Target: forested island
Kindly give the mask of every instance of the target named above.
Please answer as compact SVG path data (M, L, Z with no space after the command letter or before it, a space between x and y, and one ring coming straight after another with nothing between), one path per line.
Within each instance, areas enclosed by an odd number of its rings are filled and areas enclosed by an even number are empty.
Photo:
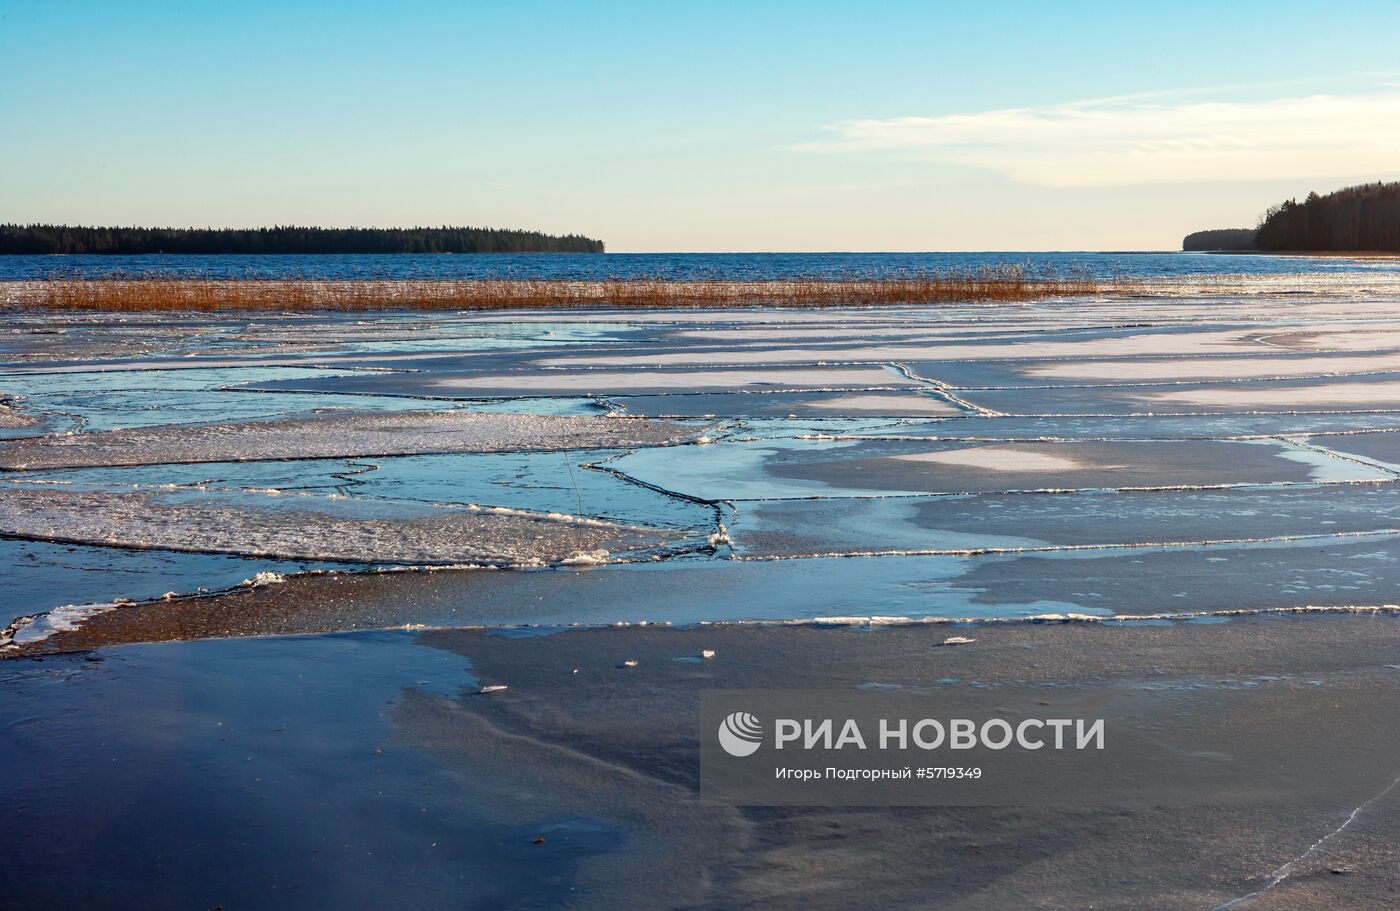
M174 254L304 254L565 253L603 253L604 242L579 235L552 235L534 231L463 227L387 229L371 228L328 228L285 226L255 229L98 227L34 224L28 225L0 224L0 255L102 254L107 255Z
M1324 195L1312 192L1301 202L1291 199L1267 209L1255 229L1229 229L1195 232L1183 240L1183 250L1237 250L1252 249L1267 252L1400 252L1400 182L1377 183L1349 187Z
M1243 228L1241 229L1214 229L1195 232L1186 236L1183 241L1182 250L1187 251L1205 252L1216 251L1240 251L1256 249L1255 242L1255 229Z

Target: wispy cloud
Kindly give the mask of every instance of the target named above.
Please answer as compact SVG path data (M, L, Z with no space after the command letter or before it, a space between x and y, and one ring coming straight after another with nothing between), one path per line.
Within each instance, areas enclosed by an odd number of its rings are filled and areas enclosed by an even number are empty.
M1367 175L1393 178L1400 169L1400 91L1388 87L1362 94L1320 94L1255 101L1154 101L1144 97L1093 100L1041 107L1003 109L963 115L843 121L826 127L835 137L798 146L806 149L902 152L922 159L992 169L1020 182L1052 187L1122 186L1134 184Z

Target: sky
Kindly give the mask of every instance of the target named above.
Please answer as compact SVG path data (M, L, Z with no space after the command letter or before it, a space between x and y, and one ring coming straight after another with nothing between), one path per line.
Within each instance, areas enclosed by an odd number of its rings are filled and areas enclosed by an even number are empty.
M1252 225L1270 203L1360 182L1400 178L1400 2L947 3L933 2L415 2L186 2L0 0L0 222L225 226L312 224L332 226L482 225L581 233L606 240L610 252L722 251L1173 250L1191 229Z

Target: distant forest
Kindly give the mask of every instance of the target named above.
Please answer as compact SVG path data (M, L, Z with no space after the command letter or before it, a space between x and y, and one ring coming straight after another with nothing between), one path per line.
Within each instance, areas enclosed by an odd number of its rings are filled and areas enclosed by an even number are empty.
M1311 192L1302 203L1290 200L1268 209L1258 229L1256 244L1260 250L1281 251L1377 251L1400 252L1400 183L1376 183L1350 187L1322 196Z
M1183 250L1232 250L1253 249L1276 252L1400 252L1400 182L1378 183L1348 187L1322 196L1312 191L1301 203L1293 199L1271 207L1264 213L1255 229L1226 229L1195 232L1183 240Z
M603 253L604 242L574 234L558 236L532 231L461 227L390 229L356 228L324 228L285 226L251 229L101 227L0 224L0 254L274 254Z
M1217 229L1200 231L1187 235L1183 241L1182 249L1186 251L1235 251L1256 249L1255 239L1256 229Z

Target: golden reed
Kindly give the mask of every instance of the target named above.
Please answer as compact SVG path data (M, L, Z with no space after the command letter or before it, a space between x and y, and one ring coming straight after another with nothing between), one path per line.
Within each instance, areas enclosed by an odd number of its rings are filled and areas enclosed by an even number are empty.
M1054 297L1091 295L1106 290L1085 273L1067 276L1031 275L1023 267L1005 266L953 273L924 273L903 277L842 281L803 279L771 281L667 280L650 278L586 281L547 279L456 280L384 280L220 279L143 276L100 279L56 279L18 283L0 293L0 298L26 306L67 310L135 311L364 311L406 309L640 308L758 306L799 307L909 305L949 302L1025 302Z

